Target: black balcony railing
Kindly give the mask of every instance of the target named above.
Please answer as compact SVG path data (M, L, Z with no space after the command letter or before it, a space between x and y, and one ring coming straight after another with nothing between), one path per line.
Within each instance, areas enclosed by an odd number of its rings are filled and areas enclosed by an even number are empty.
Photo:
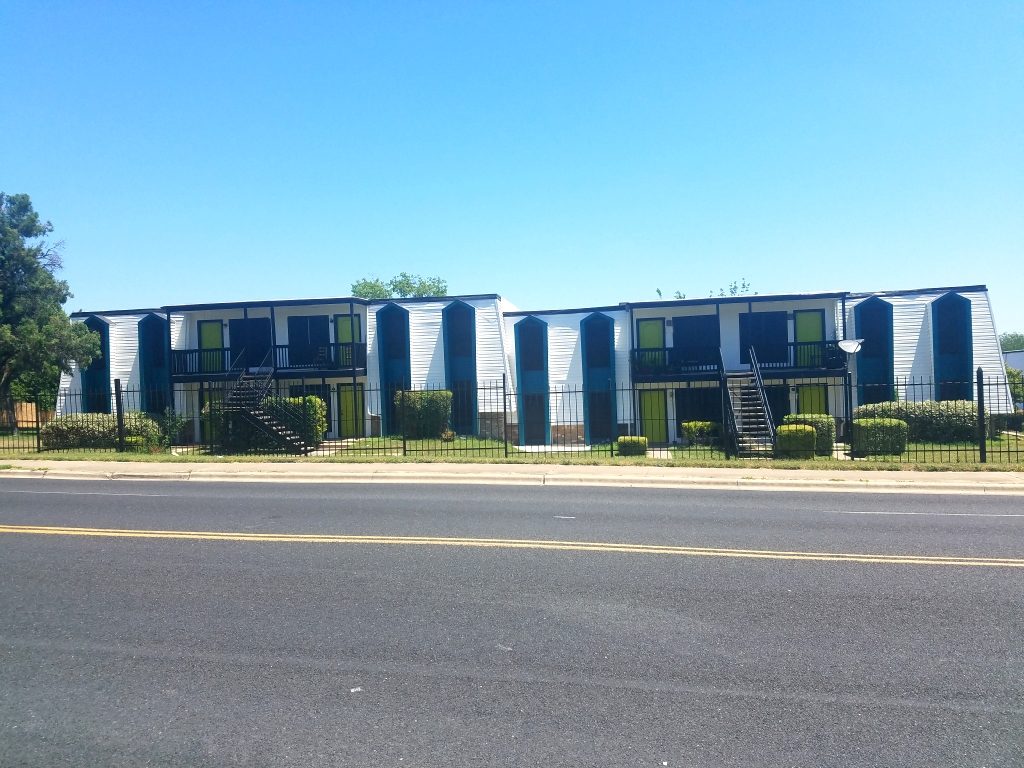
M366 368L366 343L333 343L335 344L317 345L296 344L290 345L276 345L275 350L275 367L279 369L310 370L341 370Z
M719 364L719 347L686 347L654 348L633 350L631 357L634 377L640 380L682 377L704 377L717 376ZM781 369L827 371L845 371L848 356L840 350L836 341L798 342L754 345L762 370L774 370Z
M719 376L720 356L719 347L686 347L684 348L653 348L633 350L632 355L633 376L640 378L654 378L670 376Z
M275 345L273 352L273 368L287 370L347 370L366 368L366 345L362 343L341 343L317 346L303 345ZM171 350L172 376L200 376L206 374L222 374L236 372L247 366L248 359L244 351L233 351L228 348L197 350ZM259 365L260 361L254 361L252 365Z
M782 369L844 371L847 364L847 355L840 349L837 341L823 341L821 342L792 342L784 344L765 344L755 345L756 353L761 369Z
M229 348L216 348L199 350L171 350L171 369L172 375L190 375L226 373L241 367L237 352L234 356Z

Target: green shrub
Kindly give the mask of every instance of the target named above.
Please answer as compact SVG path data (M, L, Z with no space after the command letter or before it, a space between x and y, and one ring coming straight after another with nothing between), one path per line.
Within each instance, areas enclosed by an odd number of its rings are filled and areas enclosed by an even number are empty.
M806 424L791 424L781 426L777 429L774 456L778 458L789 458L806 459L813 458L815 453L816 437L816 431L814 427Z
M622 456L646 456L648 445L647 437L641 436L626 436L618 438L617 444L617 453Z
M429 438L438 439L445 430L449 428L452 408L452 393L448 390L423 390L419 391L400 391L395 393L397 433L413 439Z
M854 456L891 455L899 455L906 451L909 431L909 425L902 420L889 418L863 418L852 420L852 438L851 449Z
M456 434L453 430L447 429L441 433L440 438L442 442L454 442L456 438Z
M44 450L63 450L85 448L117 449L118 443L117 418L116 414L88 413L65 415L52 420L40 429L40 444ZM126 444L147 446L160 445L160 428L155 422L143 413L135 412L124 412L124 432Z
M286 427L300 436L306 444L316 446L322 443L324 434L328 428L326 403L318 395L306 395L297 397L266 397L261 406L262 410Z
M680 423L680 432L685 444L690 445L710 446L717 444L720 433L720 424L713 421L686 421Z
M878 418L899 419L908 425L909 441L943 443L966 442L976 442L978 433L976 403L968 400L953 400L949 401L891 401L860 406L854 409L853 419Z
M186 416L178 415L172 408L166 408L164 412L154 417L160 431L160 440L162 447L167 448L176 443L180 440L182 432L189 426L190 420Z
M816 436L814 453L819 456L833 456L836 433L835 419L830 414L792 414L784 416L783 425L806 425L814 428Z
M1013 413L1005 414L995 414L990 417L989 434L997 434L1002 431L1006 430L1015 431L1024 431L1024 410L1017 409Z

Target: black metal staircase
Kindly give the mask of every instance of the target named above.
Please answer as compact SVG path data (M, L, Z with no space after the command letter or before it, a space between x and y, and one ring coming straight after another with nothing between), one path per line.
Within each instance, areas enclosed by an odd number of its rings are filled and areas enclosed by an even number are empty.
M271 364L271 357L269 352L262 364L254 368L244 369L226 394L223 404L223 411L236 414L284 450L297 455L307 455L317 447L309 443L298 433L275 417L265 406L266 400L273 382L274 370Z
M775 439L775 428L754 349L750 349L751 373L729 374L726 378L726 391L735 434L735 447L737 458L771 458L774 449Z

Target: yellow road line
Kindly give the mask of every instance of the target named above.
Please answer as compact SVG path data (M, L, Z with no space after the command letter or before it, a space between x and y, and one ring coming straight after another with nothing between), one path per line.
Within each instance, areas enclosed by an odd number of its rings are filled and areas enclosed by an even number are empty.
M255 542L430 546L524 549L671 555L803 561L819 561L888 564L977 566L998 567L1024 567L1024 559L962 556L906 555L736 549L683 546L550 540L411 536L298 534L122 529L0 524L0 534L18 534L128 538Z

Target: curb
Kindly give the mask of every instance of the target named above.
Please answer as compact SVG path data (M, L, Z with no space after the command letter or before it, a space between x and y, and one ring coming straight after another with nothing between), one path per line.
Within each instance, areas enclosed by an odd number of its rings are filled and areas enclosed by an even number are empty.
M861 478L820 480L788 477L783 479L748 477L737 478L693 477L674 478L658 477L651 478L610 474L601 477L556 473L497 473L391 472L381 471L355 472L335 476L310 473L223 472L183 471L160 473L133 472L73 471L46 468L37 470L11 469L0 472L0 478L78 480L177 481L261 483L492 485L578 487L616 487L666 489L835 492L979 495L1024 495L1024 485L1001 483L924 483L913 481L870 480Z

